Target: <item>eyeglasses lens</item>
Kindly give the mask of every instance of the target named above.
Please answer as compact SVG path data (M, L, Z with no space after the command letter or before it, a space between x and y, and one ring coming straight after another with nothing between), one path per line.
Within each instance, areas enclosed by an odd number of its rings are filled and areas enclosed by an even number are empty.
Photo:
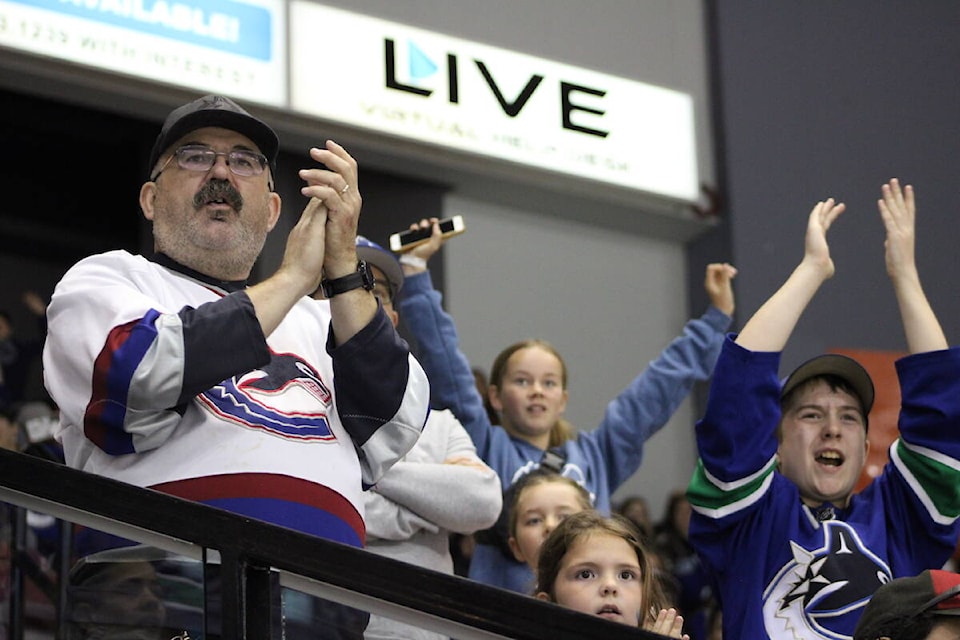
M260 154L247 150L233 150L227 153L217 152L207 147L197 146L185 146L176 151L177 160L180 167L187 170L202 172L209 171L214 165L218 156L225 156L231 172L237 175L246 177L261 174L266 166L266 158Z

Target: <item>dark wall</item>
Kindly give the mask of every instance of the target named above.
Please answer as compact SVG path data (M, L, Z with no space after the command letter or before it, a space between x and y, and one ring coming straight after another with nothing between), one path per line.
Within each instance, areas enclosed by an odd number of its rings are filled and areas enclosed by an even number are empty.
M83 257L106 250L150 251L149 225L142 217L138 203L139 189L145 178L147 156L161 124L0 89L3 117L0 121L0 146L3 150L2 179L4 198L0 213L0 255L39 263L61 272ZM444 187L372 171L364 166L363 157L358 157L364 205L359 231L386 246L388 235L423 217L441 215ZM275 238L271 238L255 278L268 276L280 262L287 229L294 224L307 201L300 195L297 169L313 165L305 150L283 150L278 161L277 189L284 201L283 218Z
M0 147L3 157L4 198L0 213L0 251L67 266L85 255L114 248L137 249L139 223L138 191L144 176L147 149L142 148L155 128L145 123L81 108L70 108L62 104L11 92L0 91L3 114L0 124Z
M738 0L734 2L709 1L716 70L719 155L725 182L727 224L691 248L691 260L706 260L704 248L721 241L741 271L737 281L739 326L780 285L801 258L807 214L817 200L834 197L847 203L848 209L828 235L837 270L805 314L784 357L784 367L832 347L897 350L906 348L895 301L883 266L884 229L876 205L882 183L895 176L916 186L918 196L917 255L925 288L951 342L960 344L960 296L956 295L960 264L957 236L960 229L960 82L956 79L960 55L960 4L954 0L879 0L780 2Z

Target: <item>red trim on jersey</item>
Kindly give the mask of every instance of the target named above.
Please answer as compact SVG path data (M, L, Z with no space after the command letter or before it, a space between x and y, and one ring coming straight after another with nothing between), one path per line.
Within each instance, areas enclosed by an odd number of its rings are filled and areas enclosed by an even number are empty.
M278 474L258 473L238 473L217 475L174 481L153 485L151 489L198 502L206 502L219 499L250 498L280 499L307 505L332 514L348 524L363 538L365 527L362 517L351 503L340 494L328 487L306 480Z

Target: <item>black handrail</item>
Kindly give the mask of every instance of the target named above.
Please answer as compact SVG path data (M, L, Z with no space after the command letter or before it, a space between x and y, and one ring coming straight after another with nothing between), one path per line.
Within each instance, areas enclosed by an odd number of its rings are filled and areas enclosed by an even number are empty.
M281 572L281 583L321 597L392 617L413 611L429 617L417 617L415 624L460 638L510 638L518 640L575 640L635 638L658 639L662 636L572 611L522 595L426 569L212 507L80 471L20 453L0 450L0 500L46 513L198 559L212 551L219 554L224 576L233 575L240 583L223 592L223 637L245 640L249 619L243 618L251 608L264 609L265 602L244 602L245 595L263 593L263 589L251 588L243 581L267 568Z

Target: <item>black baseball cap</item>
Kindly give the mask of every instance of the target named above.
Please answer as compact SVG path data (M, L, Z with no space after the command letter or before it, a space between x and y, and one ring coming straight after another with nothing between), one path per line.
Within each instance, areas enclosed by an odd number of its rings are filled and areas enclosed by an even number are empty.
M797 367L782 383L780 396L781 400L797 387L811 378L827 375L836 376L846 381L855 392L861 403L865 417L869 414L874 402L875 392L871 377L863 367L855 359L839 354L824 354L811 359Z
M262 154L267 157L272 174L276 173L276 162L279 146L278 136L270 126L253 116L228 97L217 95L207 95L174 109L167 117L151 151L147 172L149 177L161 155L172 145L188 133L204 127L218 127L235 131L244 135L256 144Z
M942 570L927 570L916 576L897 578L883 585L875 592L858 622L853 636L854 640L875 640L882 637L889 637L896 640L915 623L918 616L925 614L940 616L960 616L960 574Z

